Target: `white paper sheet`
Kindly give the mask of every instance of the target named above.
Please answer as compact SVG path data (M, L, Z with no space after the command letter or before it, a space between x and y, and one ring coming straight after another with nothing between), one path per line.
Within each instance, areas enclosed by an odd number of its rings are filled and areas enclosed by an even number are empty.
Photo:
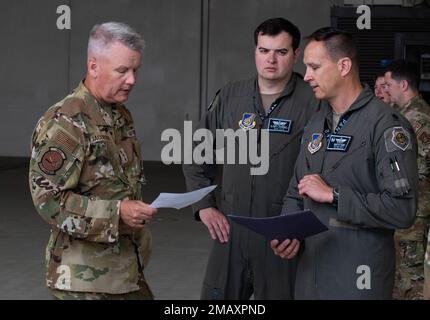
M186 193L161 193L150 205L151 207L156 208L173 208L180 209L195 203L202 199L204 197L215 189L217 185L206 187L201 189Z

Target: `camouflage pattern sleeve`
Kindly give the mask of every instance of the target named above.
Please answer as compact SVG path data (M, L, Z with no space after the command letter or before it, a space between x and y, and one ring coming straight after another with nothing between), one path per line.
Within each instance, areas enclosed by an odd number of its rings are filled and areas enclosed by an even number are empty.
M85 122L80 120L76 117L69 116L60 112L54 107L49 110L39 122L33 134L29 178L31 193L35 208L45 221L49 223L53 228L57 228L73 237L101 243L115 243L118 238L119 212L120 200L105 200L81 192L79 182L84 161L91 161L91 154L88 155L88 143L85 139Z
M427 245L427 249L425 254L424 267L425 280L424 287L424 299L429 300L430 300L430 230L428 234Z

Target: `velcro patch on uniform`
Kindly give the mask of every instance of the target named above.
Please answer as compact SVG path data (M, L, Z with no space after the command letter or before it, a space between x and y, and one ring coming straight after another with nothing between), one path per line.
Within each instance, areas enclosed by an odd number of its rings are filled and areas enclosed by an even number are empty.
M64 150L69 153L73 154L76 149L78 145L78 142L73 139L63 131L57 131L54 137L53 136L53 140L57 145L61 145Z
M121 160L121 164L124 165L128 162L128 158L126 153L123 148L120 148L119 153L120 158Z
M421 134L420 132L417 138L420 143L421 144L425 146L426 146L430 145L430 132L426 130L422 130Z
M346 152L350 143L352 139L352 136L331 134L327 145L326 150L331 151L337 151Z
M273 132L280 133L289 134L291 131L292 124L292 120L287 119L269 118L268 127L269 132Z
M66 159L66 156L64 152L60 149L51 147L48 151L45 152L41 158L40 162L38 164L39 168L46 174L51 175L55 175L56 172L60 169L61 169Z
M94 143L106 141L109 141L110 137L106 135L93 135L95 136L91 136L90 141L90 143Z
M411 140L410 135L408 131L402 127L394 127L385 131L384 135L385 143L386 148L387 152L393 152L400 149L400 150L405 151L408 149L412 149Z
M418 133L425 125L425 122L422 120L417 120L413 119L412 118L411 123L414 129L414 131Z

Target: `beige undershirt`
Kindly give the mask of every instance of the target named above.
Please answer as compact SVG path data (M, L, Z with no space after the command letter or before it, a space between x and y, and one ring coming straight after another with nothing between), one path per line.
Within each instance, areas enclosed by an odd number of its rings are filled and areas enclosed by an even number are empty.
M281 95L282 91L277 93L271 94L261 94L262 104L267 115L268 110L274 101Z
M343 114L337 114L333 111L332 110L333 120L332 132L334 132Z

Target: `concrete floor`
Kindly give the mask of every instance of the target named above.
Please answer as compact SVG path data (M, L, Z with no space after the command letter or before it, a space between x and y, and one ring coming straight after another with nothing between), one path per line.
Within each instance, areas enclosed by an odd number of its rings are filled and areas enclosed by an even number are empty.
M45 284L44 250L49 236L49 227L36 212L31 201L27 179L28 170L27 159L17 158L0 158L0 202L2 210L0 217L0 299L33 299L42 300L51 298ZM145 275L154 293L156 299L198 299L211 243L211 239L204 225L194 220L190 207L181 210L169 209L161 209L150 225L153 237L153 254ZM185 192L185 185L180 166L166 166L160 163L149 162L144 166L148 182L144 192L145 201L150 202L161 192Z

